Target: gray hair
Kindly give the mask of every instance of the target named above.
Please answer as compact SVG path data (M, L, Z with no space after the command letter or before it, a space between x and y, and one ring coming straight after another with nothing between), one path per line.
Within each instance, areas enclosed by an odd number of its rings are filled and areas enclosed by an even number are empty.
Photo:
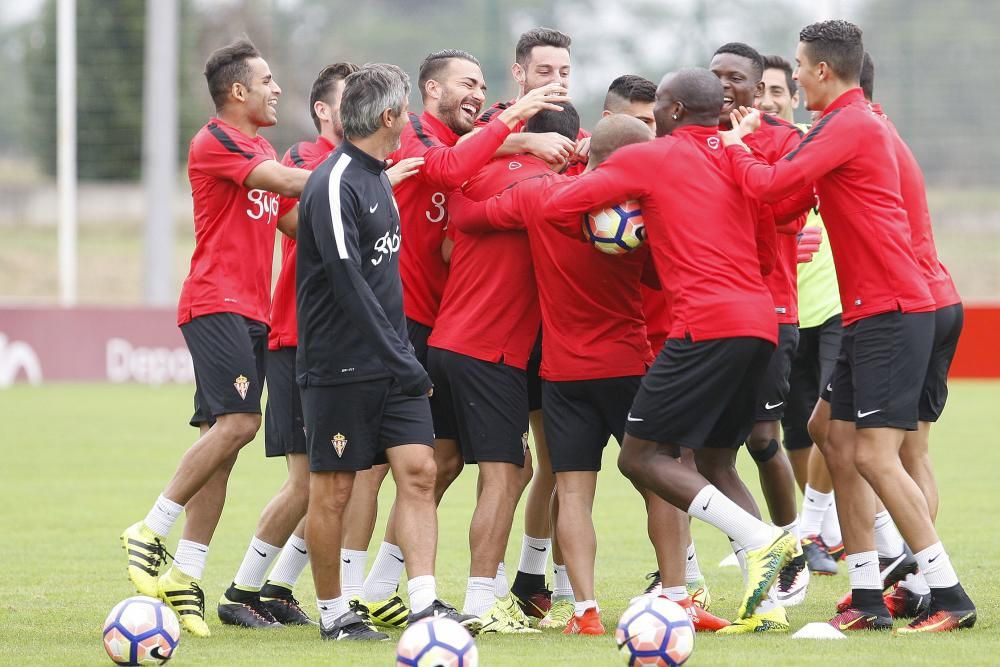
M376 132L380 126L379 118L386 109L391 109L396 116L401 113L410 92L409 76L401 69L393 64L372 64L368 63L347 77L340 110L344 133L347 139L368 137Z

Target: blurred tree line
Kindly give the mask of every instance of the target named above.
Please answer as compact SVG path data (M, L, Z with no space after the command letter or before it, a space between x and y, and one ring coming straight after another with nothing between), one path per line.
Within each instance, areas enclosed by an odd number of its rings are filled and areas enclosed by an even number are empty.
M509 70L518 33L535 25L551 25L574 36L573 96L587 125L594 124L608 82L622 72L642 74L655 80L672 68L707 64L716 47L727 41L746 41L764 53L779 53L792 60L799 27L816 19L793 0L748 3L735 0L510 0L259 0L232 1L180 0L180 160L186 160L188 140L213 112L202 74L203 62L211 50L246 32L262 51L283 90L278 125L265 133L278 150L315 133L306 108L310 84L321 67L338 60L396 62L415 78L421 57L439 48L464 48L482 60L492 101L512 96L514 87ZM867 0L850 19L860 21L877 66L876 96L913 147L932 184L991 185L1000 166L1000 145L986 116L1000 101L995 89L982 85L976 65L995 41L994 30L1000 23L1000 3L955 0L946 4L929 0ZM138 178L141 165L143 54L145 0L78 0L78 117L80 178L90 180L128 180ZM48 175L55 172L55 0L46 0L36 21L0 30L0 67L15 74L9 84L14 107L0 133L0 153L32 157ZM983 127L995 140L982 140ZM419 109L419 95L414 93L411 103Z

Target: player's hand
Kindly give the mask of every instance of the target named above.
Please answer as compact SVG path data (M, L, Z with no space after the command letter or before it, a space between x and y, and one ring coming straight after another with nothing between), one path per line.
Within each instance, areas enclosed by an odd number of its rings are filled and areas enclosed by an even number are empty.
M741 138L759 129L761 121L760 118L760 113L757 109L741 106L731 112L730 117L733 128Z
M408 178L418 173L425 160L423 157L412 157L405 158L392 165L392 160L387 160L387 164L391 165L386 169L386 174L393 188Z
M797 235L797 263L807 263L812 261L816 252L818 252L822 243L823 233L822 227L804 227L801 232Z
M575 142L558 133L551 132L549 133L520 133L525 142L525 152L529 153L550 164L558 164L568 161L576 148Z
M585 137L578 140L573 150L572 160L586 163L589 159L590 151L591 137Z
M511 128L521 121L526 120L542 110L552 110L559 111L563 110L557 103L571 101L567 90L562 84L554 82L533 90L527 93L500 114L499 119Z

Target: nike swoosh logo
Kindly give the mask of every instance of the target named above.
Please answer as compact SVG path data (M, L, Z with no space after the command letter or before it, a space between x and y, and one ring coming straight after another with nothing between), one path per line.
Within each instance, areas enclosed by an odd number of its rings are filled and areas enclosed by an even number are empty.
M832 392L833 391L832 384L828 383L826 389L828 392Z
M686 558L688 559L686 560L690 561L694 559L696 557L693 555Z
M395 558L398 562L403 563L404 563L404 559L398 557L394 555L396 554L391 554L393 558Z
M294 545L293 544L293 548L301 554L304 555L308 554L306 550L303 550Z
M627 419L630 422L642 422L645 420L642 418L635 418L628 414Z
M860 622L867 620L871 617L859 616L861 617L856 618L848 623L839 623L839 629L843 631L848 629Z
M378 209L379 203L374 204L376 205L370 207L369 209L369 213L373 213L372 214Z
M878 409L870 411L864 412L858 410L857 415L857 419L862 419L866 417L876 413L881 412L881 409Z
M880 571L880 579L885 580L887 574L896 568L906 557L905 552L899 556L892 562Z
M259 556L264 557L266 558L267 556L268 555L263 552L262 552L254 547L253 548L253 549Z
M812 498L807 498L808 501L814 503L815 503L815 500Z
M928 563L933 563L941 555L940 553L931 558L928 559Z
M707 511L708 506L709 507L711 501L711 497L705 504L702 509L704 510L702 511Z
M539 552L546 552L547 548L542 547L544 548L535 547L531 545L529 545L530 548Z
M764 406L766 410L771 410L783 405L784 401L782 401L772 405L768 402L765 402L765 406Z
M352 560L344 558L346 559L342 559L343 562L347 564L350 564Z
M867 562L855 564L853 568L858 569L867 565L871 563L871 561L865 561Z
M169 659L171 653L164 655L160 652L161 646L155 646L150 650L149 655L156 660L160 661L165 662Z

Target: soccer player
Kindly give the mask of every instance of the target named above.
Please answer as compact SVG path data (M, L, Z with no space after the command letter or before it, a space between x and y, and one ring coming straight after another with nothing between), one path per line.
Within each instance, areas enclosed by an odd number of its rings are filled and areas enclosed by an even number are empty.
M501 113L487 127L460 144L458 138L470 132L485 99L485 83L478 59L461 50L445 50L429 54L421 64L418 82L425 110L419 116L412 113L391 159L398 162L408 158L424 158L419 173L400 184L396 191L403 234L408 240L400 249L400 264L409 337L418 360L427 368L427 342L436 318L448 271L444 250L447 221L446 194L473 176L493 155L512 129L541 109L566 99L563 88L557 84L538 89ZM392 625L402 616L402 602L394 592L406 560L395 540L396 521L391 513L386 535L360 594L376 622ZM437 501L463 468L453 417L438 397L431 397L437 468L435 494ZM348 518L349 524L371 514ZM356 544L355 555L360 557L361 545ZM364 523L370 535L370 520Z
M281 92L265 61L250 40L242 39L212 52L205 66L205 76L218 114L197 133L190 145L188 168L194 203L196 242L189 273L183 285L178 308L178 322L192 356L196 378L195 411L189 423L199 428L202 436L185 452L176 471L144 519L121 533L122 548L127 552L129 577L140 594L160 598L178 614L182 627L195 636L206 637L211 633L204 619L204 593L200 584L212 536L223 510L228 478L241 448L252 440L261 424L260 398L265 372L271 270L276 225L288 234L295 232L278 219L279 197L298 197L309 172L281 165L273 148L258 130L276 124L276 105ZM164 540L184 509L188 517L170 569L160 575L167 556Z
M797 235L804 225L807 212L816 203L811 184L799 192L798 202L784 203L780 215L775 211L777 230L776 241L777 255L773 270L764 279L773 299L778 325L778 346L772 356L758 394L754 426L747 440L747 449L757 465L762 488L772 522L795 535L797 521L795 481L787 455L779 444L781 418L787 396L790 364L798 343L798 312L796 287ZM723 84L724 104L720 112L720 129L731 129L730 113L734 108L750 106L764 93L764 59L755 49L743 43L729 43L717 48L709 67ZM757 156L770 164L791 152L799 143L802 133L797 127L771 115L765 115L759 132L748 137L748 144ZM790 606L802 603L807 591L809 574L804 555L800 550L779 579L776 595L778 604Z
M602 118L615 114L622 114L636 118L648 126L650 131L655 133L655 119L653 114L656 86L652 81L636 75L622 75L615 79L610 85L605 97L602 113Z
M658 140L621 148L597 169L561 187L550 200L551 217L559 218L630 199L639 199L660 283L672 307L672 328L667 342L643 380L629 413L618 467L634 484L649 489L692 516L703 519L729 535L736 551L745 554L748 580L735 623L719 632L734 633L753 631L772 622L757 610L784 564L791 558L796 541L791 534L761 521L752 497L734 469L736 454L752 427L756 390L778 338L773 302L761 276L756 240L757 212L729 176L717 127L724 94L720 80L706 69L692 69L666 75L657 90L655 112ZM680 446L694 449L697 472L678 460Z
M864 50L859 27L836 19L803 27L797 49L797 79L806 93L808 108L823 112L798 149L774 165L764 165L747 152L739 137L760 122L757 114L748 114L743 125L724 135L727 156L744 191L765 201L778 199L815 181L837 268L845 328L841 353L834 371L829 438L824 452L836 489L852 587L852 607L834 617L831 623L843 630L891 628L891 619L885 606L871 523L878 494L914 554L931 590L931 609L900 632L909 633L943 631L973 626L976 609L962 587L934 527L924 494L904 467L899 455L907 431L918 429L921 390L926 376L934 339L935 301L912 249L910 225L901 195L900 176L891 129L872 113L858 85Z
M462 231L478 231L480 225L491 231L527 231L538 286L543 325L542 373L546 439L557 481L560 509L556 526L576 597L574 612L563 625L565 634L604 634L595 595L594 570L596 539L591 514L603 448L612 434L621 443L630 405L641 380L653 357L646 338L642 303L638 287L643 276L653 274L647 247L621 258L596 252L585 244L567 241L561 230L580 240L579 219L573 215L561 229L546 222L547 203L551 188L568 177L555 175L527 180L482 203L471 206L453 198L453 224ZM649 530L669 583L662 593L688 609L697 630L712 629L729 624L711 616L694 605L684 586L684 542L675 538L687 528L687 517L658 497L643 491L649 510ZM621 146L652 140L654 134L639 120L619 113L604 117L595 128L587 171L592 170ZM521 161L545 164L532 156L522 156ZM667 538L657 545L654 534Z
M344 514L357 470L368 469L381 453L387 458L397 486L395 508L398 538L407 562L411 621L444 615L477 631L477 618L463 615L437 598L434 568L437 537L437 521L434 493L433 427L427 395L433 391L429 376L415 357L407 337L399 269L400 221L390 182L384 172L386 157L399 147L399 138L407 123L408 76L395 65L367 65L347 78L341 106L345 142L314 171L300 200L300 231L297 242L297 303L299 342L296 361L311 470L306 534L321 620L320 633L324 640L386 640L388 635L375 631L366 617L355 612L340 591L340 553Z

